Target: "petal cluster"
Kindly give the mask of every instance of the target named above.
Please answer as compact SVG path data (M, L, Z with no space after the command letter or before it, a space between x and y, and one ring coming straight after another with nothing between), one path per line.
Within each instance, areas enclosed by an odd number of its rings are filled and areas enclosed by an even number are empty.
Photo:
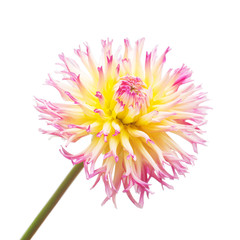
M116 205L116 195L121 187L133 203L139 207L143 206L145 193L148 197L150 191L150 179L154 177L163 187L172 188L165 180L170 179L177 179L179 175L184 175L187 171L187 164L192 164L196 157L188 153L175 142L174 135L181 137L192 144L193 149L197 154L197 145L206 143L200 136L203 131L199 128L206 122L204 118L208 107L201 104L207 100L205 92L201 92L201 86L196 86L191 79L192 72L185 65L175 70L162 71L169 48L158 58L156 47L150 53L146 52L144 65L141 61L144 39L138 40L132 48L128 39L124 39L124 50L121 57L120 52L112 53L112 41L102 41L102 54L101 63L96 62L88 45L85 43L85 51L80 48L74 51L80 60L81 66L72 59L65 57L64 54L59 55L62 68L60 80L55 80L50 76L46 83L57 89L63 99L63 103L56 103L36 98L37 102L36 108L41 114L41 119L45 120L52 126L52 130L40 130L45 133L66 139L66 146L70 143L75 142L88 135L93 136L90 145L85 149L77 154L70 153L66 148L61 148L61 153L75 165L83 161L87 178L97 176L95 186L101 178L105 185L106 197L103 203L111 198ZM138 200L134 198L132 194L133 187L138 196ZM95 167L97 161L101 161L101 167ZM98 159L103 153L103 160Z

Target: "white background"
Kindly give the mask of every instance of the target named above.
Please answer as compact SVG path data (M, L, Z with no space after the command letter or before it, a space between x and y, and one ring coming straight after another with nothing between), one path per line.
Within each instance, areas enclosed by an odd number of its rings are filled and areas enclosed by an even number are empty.
M56 139L49 140L47 136L38 132L38 128L46 125L38 120L38 114L34 107L33 96L55 98L55 92L43 85L48 74L56 70L57 55L62 52L69 56L74 57L73 49L87 40L94 49L100 52L100 40L109 37L114 39L114 48L123 43L123 38L127 37L133 42L142 37L146 37L146 50L150 50L158 43L160 52L170 45L172 49L167 58L167 67L177 67L185 63L194 71L193 77L197 83L203 83L203 87L211 100L207 103L214 109L209 114L205 137L208 141L208 147L201 147L196 164L189 169L189 174L172 183L175 189L162 191L159 184L152 180L152 189L156 193L145 200L145 205L143 209L136 208L121 191L117 198L118 210L109 202L101 208L101 203L105 196L102 182L93 190L89 190L94 181L87 181L83 171L66 193L33 238L37 240L50 239L161 239L167 240L178 239L190 240L207 239L240 239L239 226L240 221L239 172L240 163L239 150L239 114L240 76L239 71L240 61L239 10L238 1L229 0L225 1L188 1L184 0L166 1L106 1L22 1L2 1L0 5L0 18L1 30L0 45L0 114L1 140L0 166L0 239L19 239L31 222L72 167L71 163L60 154L58 150L63 141Z

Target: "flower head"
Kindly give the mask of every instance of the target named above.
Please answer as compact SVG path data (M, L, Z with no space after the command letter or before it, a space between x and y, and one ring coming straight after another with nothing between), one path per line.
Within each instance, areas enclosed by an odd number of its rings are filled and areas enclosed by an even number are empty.
M172 135L177 135L191 143L196 153L198 144L206 144L204 140L198 135L202 133L200 126L204 124L207 107L201 105L206 100L206 93L200 91L202 86L195 86L191 78L192 73L186 66L173 70L163 71L163 67L169 48L158 58L156 48L150 53L146 52L145 67L141 63L141 56L144 39L138 40L132 49L128 39L124 40L125 49L122 58L118 53L112 54L112 41L102 41L102 65L97 65L88 44L85 52L79 48L74 51L85 67L86 74L73 59L67 58L63 54L59 55L63 67L61 81L54 80L49 76L47 83L58 90L65 103L54 103L38 98L36 109L42 113L41 118L45 120L52 126L54 130L42 130L42 132L66 139L66 147L70 142L75 142L88 135L92 136L91 144L84 150L77 154L69 153L64 147L59 151L74 164L84 163L87 179L97 175L96 184L101 178L104 183L107 196L104 202L112 198L114 203L121 185L132 202L139 207L143 207L144 194L149 195L150 191L149 179L154 178L164 187L173 188L165 180L170 179L175 179L187 172L186 164L192 164L196 157L189 154L180 147L174 140ZM102 153L103 159L100 169L94 166ZM139 199L135 200L131 192L133 186L139 195Z

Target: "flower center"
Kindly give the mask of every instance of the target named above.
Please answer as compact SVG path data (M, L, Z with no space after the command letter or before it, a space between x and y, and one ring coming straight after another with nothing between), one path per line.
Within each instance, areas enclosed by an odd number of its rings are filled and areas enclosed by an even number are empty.
M118 101L122 102L123 105L130 107L130 106L134 108L137 107L141 108L144 103L145 105L147 98L147 91L146 87L144 83L139 77L135 77L128 75L124 76L119 81L115 86L115 96L117 100Z

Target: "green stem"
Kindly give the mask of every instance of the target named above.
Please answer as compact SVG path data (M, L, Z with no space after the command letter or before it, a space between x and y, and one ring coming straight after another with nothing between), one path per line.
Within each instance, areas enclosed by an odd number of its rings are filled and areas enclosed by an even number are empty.
M61 184L49 200L40 212L26 231L22 237L21 240L28 240L32 238L32 237L38 229L49 214L61 198L65 192L82 169L83 167L83 163L78 163L80 164L75 165L69 173L65 178Z

